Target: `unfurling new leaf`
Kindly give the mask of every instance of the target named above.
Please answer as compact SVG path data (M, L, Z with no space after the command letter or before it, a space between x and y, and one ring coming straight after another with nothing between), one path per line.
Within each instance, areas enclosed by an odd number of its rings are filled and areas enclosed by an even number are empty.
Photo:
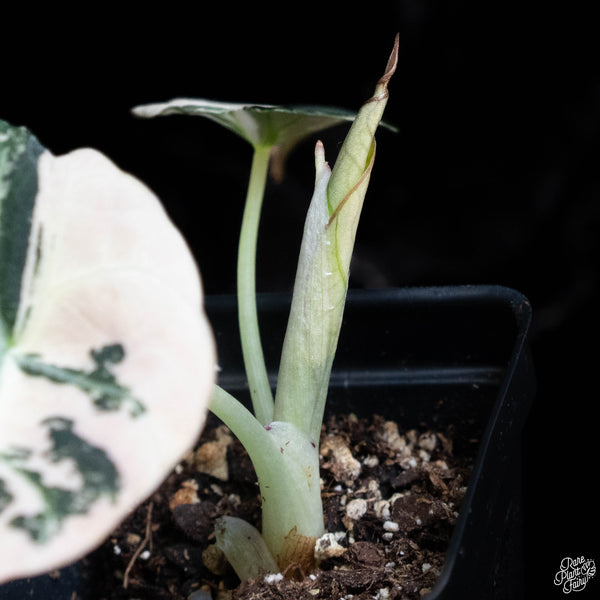
M291 421L312 439L318 440L330 375L343 315L351 259L357 227L375 156L375 132L381 120L388 97L387 85L396 67L398 52L397 39L384 74L377 84L374 95L361 108L348 133L332 172L326 162L322 143L318 143L316 149L316 175L315 188L306 221L295 284L291 311L286 334L279 373L275 406L275 420Z

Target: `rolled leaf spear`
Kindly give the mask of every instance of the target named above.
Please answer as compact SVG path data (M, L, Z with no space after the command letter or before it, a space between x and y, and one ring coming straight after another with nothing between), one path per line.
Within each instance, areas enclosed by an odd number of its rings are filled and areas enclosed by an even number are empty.
M397 65L398 37L383 75L377 84L374 95L362 106L344 142L332 172L326 162L323 144L319 140L315 152L315 189L306 220L293 294L293 299L280 362L275 402L274 421L293 424L303 437L316 446L314 453L318 462L318 445L331 371L342 321L349 276L350 263L358 224L375 157L375 132L381 120L389 95L387 87ZM288 517L288 525L294 516L278 514L288 506L266 500L263 504L263 537L276 558L280 569L294 562L308 566L314 561L314 541L324 533L322 518L304 533L299 527L295 529L280 525ZM322 508L320 489L314 501ZM210 409L215 412L214 396Z
M330 373L341 325L348 282L350 264L357 228L375 157L375 132L381 120L389 94L387 86L396 68L398 55L398 37L396 37L394 47L383 75L378 82L373 96L362 106L344 142L332 172L327 164L322 143L318 141L315 152L316 170L315 191L307 217L294 290L292 307L284 344L277 388L275 419L295 422L313 439L319 437Z

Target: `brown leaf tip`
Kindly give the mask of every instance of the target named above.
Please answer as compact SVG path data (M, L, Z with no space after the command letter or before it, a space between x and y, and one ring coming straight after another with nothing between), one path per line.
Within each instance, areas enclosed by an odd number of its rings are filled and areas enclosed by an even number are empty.
M388 60L385 71L383 75L378 82L377 87L381 86L386 89L388 83L395 71L397 66L399 50L399 33L397 33L395 37L394 44L392 51Z

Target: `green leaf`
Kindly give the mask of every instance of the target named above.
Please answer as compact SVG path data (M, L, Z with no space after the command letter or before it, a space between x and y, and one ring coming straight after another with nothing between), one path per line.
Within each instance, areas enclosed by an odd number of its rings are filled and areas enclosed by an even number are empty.
M137 116L147 118L177 114L203 116L229 129L256 147L260 146L273 148L272 158L276 159L274 176L279 179L282 175L285 159L293 147L308 136L324 129L346 122L353 122L356 112L337 107L314 105L276 105L220 102L204 99L177 98L166 102L141 105L134 108L133 113ZM390 130L397 131L395 127L388 124L382 124Z
M37 574L68 564L96 547L115 526L155 489L195 441L203 425L214 382L215 358L212 334L202 308L202 290L198 272L187 245L152 192L97 151L83 148L57 158L41 147L29 132L0 121L0 392L0 581Z

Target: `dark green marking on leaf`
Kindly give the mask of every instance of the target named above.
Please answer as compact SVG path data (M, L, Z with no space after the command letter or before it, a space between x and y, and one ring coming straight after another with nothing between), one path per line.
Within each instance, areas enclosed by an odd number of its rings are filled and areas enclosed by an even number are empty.
M0 478L0 514L13 500L13 496L8 489L5 481Z
M101 411L116 411L121 409L125 404L129 404L129 413L131 417L135 418L143 414L146 409L142 402L132 396L129 389L119 383L108 367L112 364L119 364L125 357L125 351L122 344L116 343L89 351L95 367L88 371L47 364L36 355L32 354L18 356L17 361L19 366L26 374L37 377L44 377L54 383L74 385L88 395L97 409Z
M32 452L30 449L22 447L13 447L7 452L0 452L0 459L7 463L18 461L22 461L26 460L31 456Z
M11 337L19 305L22 278L29 247L32 214L38 189L37 167L39 158L44 149L33 135L24 127L14 127L0 119L0 332L7 338Z
M121 362L125 357L125 352L123 346L120 344L113 344L102 347L100 350L91 349L91 355L96 364L100 366L107 362L117 364Z
M10 525L15 528L24 529L35 542L45 543L59 531L61 522L71 513L78 513L70 509L76 493L72 491L56 487L51 487L43 485L41 473L25 469L20 469L19 473L27 479L38 491L42 497L46 508L41 512L31 515L19 515L10 521Z
M43 229L42 224L37 231L35 254L34 271L33 269L34 276L38 274L42 256Z
M120 481L118 472L114 464L103 450L90 444L73 432L73 421L62 417L51 417L42 422L47 428L52 447L43 457L49 463L57 463L64 460L72 460L83 481L78 489L73 490L44 484L42 473L29 469L18 460L13 465L16 471L34 486L44 501L44 511L31 515L19 515L11 520L10 525L25 530L34 542L45 543L59 531L65 519L72 515L82 515L87 513L92 505L102 496L108 496L114 501L120 489Z
M49 436L52 442L52 449L47 453L52 463L57 463L64 459L73 459L83 479L83 497L88 499L87 505L103 494L108 494L114 500L119 489L119 478L116 468L104 451L91 445L73 433L73 421L62 417L52 417L43 421L43 424L49 428Z

